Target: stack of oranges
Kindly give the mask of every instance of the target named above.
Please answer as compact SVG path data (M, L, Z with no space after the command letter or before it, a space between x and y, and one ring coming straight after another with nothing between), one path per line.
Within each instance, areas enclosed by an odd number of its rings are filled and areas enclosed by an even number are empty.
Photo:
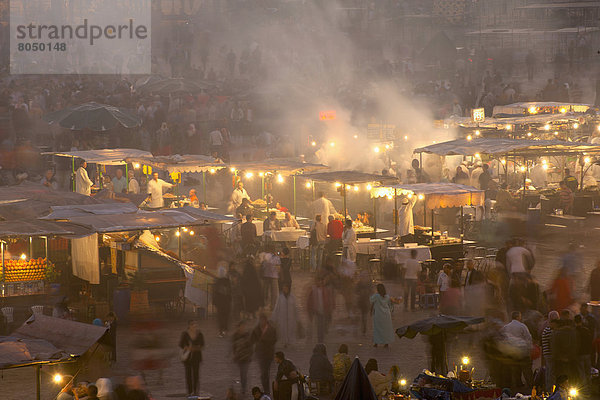
M15 282L26 281L43 280L46 274L47 262L46 258L40 258L27 260L18 259L14 260L5 260L5 271L6 275L5 280L7 282Z

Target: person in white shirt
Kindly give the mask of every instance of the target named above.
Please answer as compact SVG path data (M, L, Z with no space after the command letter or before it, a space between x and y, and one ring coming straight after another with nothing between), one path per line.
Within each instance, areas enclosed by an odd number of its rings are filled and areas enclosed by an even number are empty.
M127 185L126 180L127 179L123 176L123 172L122 169L117 169L116 174L114 178L112 178L113 189L115 193L122 193L126 192Z
M148 187L147 192L149 196L148 204L149 208L157 209L164 207L163 190L165 188L171 188L174 186L158 178L158 173L154 171L153 177L148 183Z
M321 215L321 221L329 221L329 216L337 213L331 201L326 198L323 192L319 192L319 198L314 201L311 206L313 215Z
M418 279L418 275L421 271L421 266L420 262L416 259L418 253L416 249L411 249L411 258L405 262L405 271L404 278L405 282L404 293L404 309L408 311L409 300L410 298L410 304L412 312L415 310L415 306L416 288Z
M511 277L515 274L520 274L527 273L533 268L535 261L531 252L531 251L524 247L522 241L516 240L515 241L514 245L507 251L506 256L506 266L507 270Z
M217 154L221 155L224 142L224 140L222 134L218 129L215 129L209 133L209 140L211 152L212 153L216 152Z
M239 181L237 185L236 189L234 189L231 196L232 208L235 211L241 204L243 199L246 198L250 201L250 197L247 192L244 188L244 185L242 181Z
M345 226L342 234L343 252L343 258L352 262L356 262L357 247L357 237L352 225L352 220L347 219L345 222Z
M90 196L91 194L91 188L93 184L89 177L86 168L88 163L84 160L82 160L78 169L76 173L76 192L82 194Z
M403 237L409 235L414 235L414 227L413 208L417 201L417 196L414 194L406 196L402 196L400 204L398 207L398 236L402 238Z
M514 358L518 358L522 361L511 365L511 378L512 384L519 388L523 385L522 380L522 375L525 379L527 387L531 387L533 380L531 353L533 343L531 334L528 328L522 321L522 317L519 311L512 312L512 321L504 326L501 330L501 332L514 349L519 351Z
M484 171L483 170L481 161L477 161L474 169L472 170L470 178L470 186L472 186L476 188L480 188L479 177Z
M135 177L134 172L135 171L129 171L128 173L129 179L128 188L128 192L134 194L139 194L140 192L140 187L139 183Z

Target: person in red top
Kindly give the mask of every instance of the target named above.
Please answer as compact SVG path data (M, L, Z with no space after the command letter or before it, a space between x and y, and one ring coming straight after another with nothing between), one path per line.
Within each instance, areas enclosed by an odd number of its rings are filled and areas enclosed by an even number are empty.
M325 248L325 252L327 256L338 251L342 248L342 244L343 224L341 220L337 220L330 214L328 218L329 221L327 225L327 233L328 239Z

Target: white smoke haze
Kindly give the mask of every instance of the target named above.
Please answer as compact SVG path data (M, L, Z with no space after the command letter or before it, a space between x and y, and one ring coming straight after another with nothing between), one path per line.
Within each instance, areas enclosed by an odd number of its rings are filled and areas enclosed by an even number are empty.
M354 169L366 172L381 172L385 165L383 152L377 154L372 150L377 144L366 139L367 124L371 122L397 125L400 140L389 154L404 174L410 166L413 148L454 137L453 132L434 129L432 115L426 102L412 96L412 82L402 82L381 74L376 70L384 62L383 53L392 54L390 62L395 62L393 51L385 50L381 43L367 43L360 37L351 37L340 27L344 4L334 1L304 1L285 23L268 22L263 24L250 22L233 24L230 33L218 32L218 49L222 45L233 48L239 52L239 48L258 48L266 70L254 90L268 99L268 103L273 106L262 125L273 134L292 137L298 153L307 147L310 151L309 136L317 139L315 158L307 154L308 160L324 163L335 169ZM318 121L319 111L336 110L336 121Z

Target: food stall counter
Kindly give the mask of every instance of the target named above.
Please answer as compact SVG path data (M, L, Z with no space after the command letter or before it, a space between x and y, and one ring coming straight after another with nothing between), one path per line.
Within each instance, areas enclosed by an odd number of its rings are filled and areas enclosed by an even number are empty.
M267 238L275 242L297 242L298 239L303 236L306 235L306 231L301 229L289 229L283 228L278 231L265 231L263 235L264 238Z

